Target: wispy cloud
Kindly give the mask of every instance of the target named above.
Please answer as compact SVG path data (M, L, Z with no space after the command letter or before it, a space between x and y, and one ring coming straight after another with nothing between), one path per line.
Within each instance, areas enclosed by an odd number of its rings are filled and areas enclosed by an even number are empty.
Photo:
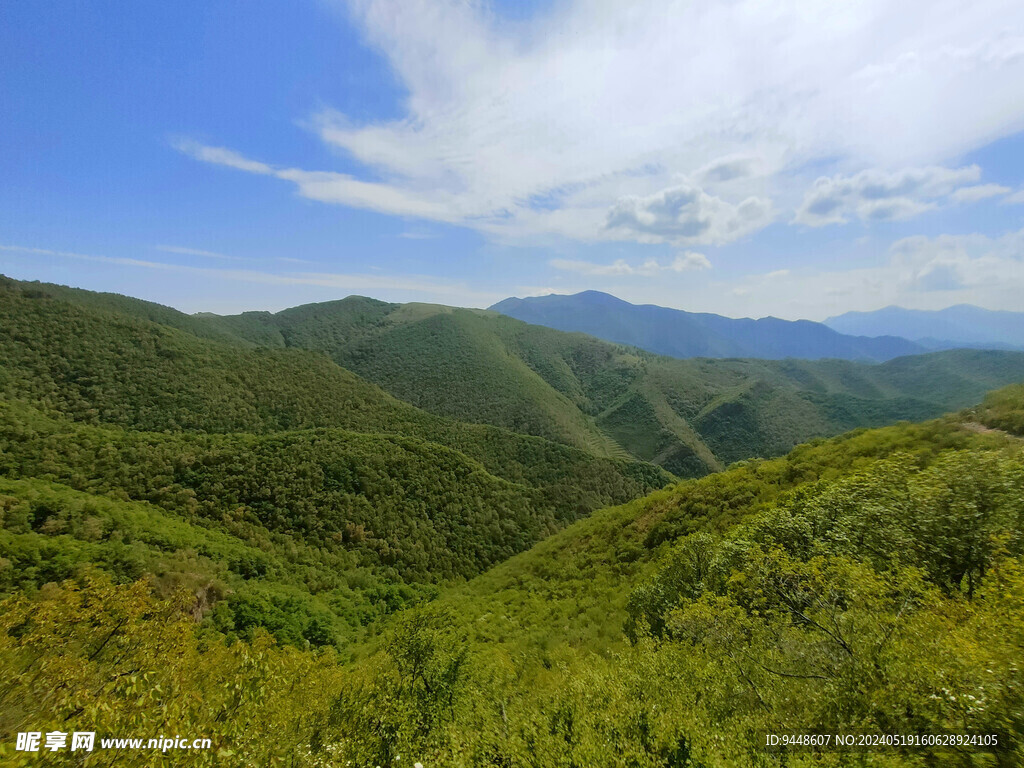
M654 259L648 259L636 264L620 259L608 264L600 264L582 260L560 259L551 260L549 264L556 269L588 276L602 277L613 276L644 276L649 277L668 272L680 273L689 271L711 269L711 264L703 254L688 251L680 254L668 262L660 262Z
M461 282L440 280L429 276L417 275L392 275L350 274L323 272L296 272L278 273L256 270L211 268L130 258L85 254L13 245L0 245L0 251L53 258L70 259L200 276L236 282L244 282L283 286L313 286L335 288L342 292L391 292L398 291L422 294L439 299L446 297L478 306L486 306L504 297L498 294L477 290Z
M294 257L277 256L269 257L243 257L225 254L206 250L175 246L159 245L153 247L157 250L174 254L198 256L204 258L234 261L242 261L262 263L273 262L288 264L297 264L310 265L318 263L313 260Z
M875 266L819 271L804 270L783 275L784 270L745 277L738 286L718 286L723 290L730 290L749 306L771 312L784 305L788 317L822 318L853 309L871 310L894 304L913 308L936 309L960 303L975 304L995 309L1020 309L1020 296L1024 290L1024 233L1023 229L995 237L982 234L916 236L899 239L890 246L887 260Z
M385 56L407 93L401 118L365 123L327 109L305 121L323 141L366 167L359 172L290 168L228 149L179 140L178 148L201 161L288 181L305 198L410 217L461 224L504 238L556 235L581 240L665 238L698 244L725 242L745 236L768 220L768 201L797 200L805 181L791 171L828 158L848 176L868 167L892 173L904 166L930 168L1019 128L1024 115L1018 87L1024 76L1024 6L1002 0L919 0L808 4L799 0L716 4L647 0L626 3L569 1L517 25L504 24L487 4L457 0L353 0L343 6L371 44ZM906 195L863 201L838 214L808 206L797 220L905 218L933 206L935 198ZM672 223L629 201L655 198L676 187L681 176L702 202L695 222L685 214ZM625 206L620 226L605 226Z
M193 140L179 137L172 140L172 146L179 151L201 161L224 166L251 173L263 175L274 175L274 169L267 164L249 159L234 151L226 148L209 146Z
M438 195L434 197L405 190L389 184L361 181L350 175L341 173L272 166L262 162L248 159L230 149L205 145L192 141L179 140L174 143L176 149L201 161L259 175L271 176L295 184L300 195L309 199L394 214L444 221L457 221L460 213L450 196Z
M981 177L981 170L976 164L965 168L953 169L935 166L888 171L873 169L862 171L854 175L839 175L819 178L807 193L795 217L794 222L814 227L845 223L854 218L867 222L874 220L906 219L935 208L942 197L960 202L979 192L984 196L993 185L971 186ZM955 197L960 192L964 197Z
M155 245L153 249L164 252L175 254L196 256L206 258L224 260L239 261L244 260L240 257L232 256L206 250L176 246L164 245Z
M304 264L314 264L318 262L312 260L292 257L274 257L274 261L285 263Z
M970 203L975 202L993 197L1005 195L1012 191L1010 188L1002 185L991 183L964 187L956 190L950 195L950 199L955 202L962 203Z

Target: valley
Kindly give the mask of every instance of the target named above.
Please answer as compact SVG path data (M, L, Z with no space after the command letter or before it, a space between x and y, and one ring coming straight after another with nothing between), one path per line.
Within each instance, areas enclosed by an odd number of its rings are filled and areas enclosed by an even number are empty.
M820 730L1017 732L1024 498L1024 353L952 349L872 363L836 360L674 359L477 310L351 298L272 314L191 315L124 297L6 279L0 283L0 585L4 602L0 648L5 727L45 720L49 729L88 716L91 726L206 732L261 762L456 765L519 765L543 754L542 765L724 766L760 763L762 734L780 723L815 723ZM926 765L954 754L940 748L883 752L877 765ZM969 709L932 703L942 687L986 703ZM246 723L278 723L288 740L254 741ZM787 752L790 765L830 765L830 752Z

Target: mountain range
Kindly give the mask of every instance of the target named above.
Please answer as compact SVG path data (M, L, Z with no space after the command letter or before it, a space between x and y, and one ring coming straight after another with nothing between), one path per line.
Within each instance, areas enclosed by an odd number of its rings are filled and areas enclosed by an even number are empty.
M1024 379L1024 352L956 350L906 356L879 363L838 360L679 359L520 321L495 312L424 304L394 304L358 296L274 312L195 316L130 297L0 278L0 475L19 482L33 499L28 527L72 525L56 521L52 482L85 494L104 494L142 506L115 512L135 532L107 565L125 578L159 564L169 583L196 568L234 591L224 626L272 628L280 639L350 638L369 620L428 594L436 582L475 575L603 506L628 501L683 477L705 476L740 460L781 455L799 443L861 427L928 418L975 403L990 389ZM162 540L154 515L181 520L175 542L200 542L208 530L229 538L193 563L157 555L144 542ZM3 557L20 565L0 578L57 580L73 572L75 558L48 564L14 548Z
M824 320L824 324L841 333L872 336L896 334L930 348L946 348L960 346L1017 349L1024 348L1024 312L995 311L969 305L958 305L935 311L914 310L893 306L870 312L850 312Z
M908 354L956 348L1024 349L1024 313L997 312L963 304L934 312L891 307L871 312L850 312L819 323L805 320L789 321L772 317L735 319L708 313L695 313L652 305L634 305L605 293L588 291L576 294L506 299L492 306L491 310L531 323L566 331L584 332L608 341L627 344L662 355L680 358L701 357L736 357L820 359L827 358L867 361L883 361Z
M905 419L923 419L971 404L994 387L1024 378L1024 354L1003 352L953 351L903 357L880 364L839 360L679 359L523 322L493 312L424 304L390 304L360 296L308 305L277 312L203 318L210 333L231 334L264 347L315 350L397 398L445 418L490 425L543 438L601 456L636 459L653 463L679 476L699 476L744 458L779 455L809 438Z
M188 315L149 302L51 285L3 280L0 384L8 397L80 423L152 432L250 433L254 435L327 428L379 435L400 435L453 449L497 478L584 498L588 509L634 492L633 482L661 484L668 475L699 476L745 458L779 455L805 440L904 419L924 419L971 404L994 387L1024 379L1024 353L960 349L907 356L876 364L843 360L679 359L519 321L492 311L423 304L394 304L357 296L270 313L250 312L232 316ZM596 496L584 491L586 477L619 477Z
M605 293L586 291L572 295L551 295L527 298L510 298L491 306L491 310L531 323L566 331L583 332L605 340L633 346L662 355L679 358L706 357L753 357L765 359L801 358L806 359L830 358L866 361L883 361L896 357L926 351L926 347L896 335L846 335L822 324L806 320L788 321L772 317L735 319L707 313L694 313L652 305L634 305Z
M898 357L881 363L840 360L679 359L527 323L494 312L353 297L271 313L196 316L132 298L0 278L0 702L0 755L9 755L17 732L190 733L212 737L217 765L535 765L732 766L764 763L763 734L779 723L813 723L825 733L1020 733L1024 512L1024 352L955 350ZM983 754L917 744L885 753L881 765L969 764L955 758ZM801 748L788 765L832 765L834 755ZM1017 765L1024 753L1013 739L993 757Z

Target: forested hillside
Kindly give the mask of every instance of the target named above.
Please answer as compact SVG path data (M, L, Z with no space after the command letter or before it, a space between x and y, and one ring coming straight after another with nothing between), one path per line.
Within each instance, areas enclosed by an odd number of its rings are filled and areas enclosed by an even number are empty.
M540 466L535 453L577 448L575 455L650 462L680 476L699 476L744 458L778 456L802 441L858 427L927 418L977 402L987 390L1024 378L1024 353L961 350L899 358L878 366L845 361L677 360L516 321L493 313L428 305L395 305L358 297L286 310L229 317L184 315L168 308L128 298L45 285L3 281L0 309L0 387L8 395L81 421L155 431L259 432L326 427L414 436L460 450L506 479L521 480L522 466ZM546 439L543 443L523 439L522 434Z
M338 428L361 432L411 436L450 447L481 463L490 471L509 480L531 482L578 475L580 464L598 460L594 455L501 429L440 418L401 401L311 350L257 348L245 340L217 341L184 332L194 318L136 300L50 286L0 280L0 390L6 399L24 401L48 413L90 424L115 425L135 430L268 433L282 430ZM633 461L598 461L599 470L664 481L667 476ZM167 322L155 323L139 316L159 311L168 315ZM572 465L571 471L561 472L564 464ZM206 328L207 336L220 332Z
M347 645L374 617L436 592L436 583L472 575L522 550L597 507L632 498L667 481L656 468L577 456L568 448L542 446L509 468L521 475L515 482L495 475L461 452L415 438L327 429L251 434L154 433L85 425L47 416L21 403L1 403L0 408L0 503L4 516L0 548L0 590L29 589L68 578L90 563L123 582L149 575L161 595L182 583L223 603L210 618L221 630L249 636L255 627L265 627L283 642Z
M213 329L193 334L192 319L170 310L125 298L5 281L0 294L0 477L20 482L4 492L7 537L0 551L0 583L3 589L30 589L66 578L91 563L124 582L149 573L161 594L180 582L217 597L218 611L207 618L223 630L250 636L255 627L267 627L280 641L347 645L374 617L432 593L438 583L479 573L596 508L632 499L671 481L659 467L627 459L600 457L570 446L485 425L465 424L430 414L395 399L314 351L259 348ZM176 520L173 537L164 537L165 520Z
M388 618L355 662L341 663L332 650L302 651L272 645L260 634L227 646L218 639L209 608L190 591L166 600L152 598L145 583L119 587L80 570L72 581L7 599L0 634L0 734L32 726L210 734L220 751L188 756L197 764L375 765L728 767L741 765L1016 766L1024 759L1020 660L1024 638L1024 442L1007 430L1024 407L1019 386L995 393L978 408L937 421L858 432L801 446L782 459L745 461L727 471L685 482L582 520L428 604ZM5 502L5 529L41 521L35 534L57 544L72 530L96 529L95 516L128 521L140 505L95 510L64 490L67 513L26 513L25 501ZM911 741L866 749L829 746L765 749L765 735L799 733L900 735ZM37 481L4 481L3 493L47 500L52 492ZM982 738L976 744L937 745L912 739L940 734ZM218 557L241 557L213 536L209 545ZM254 738L254 726L276 729L282 738ZM161 756L140 754L139 765L156 765ZM167 527L165 538L184 537L187 531ZM76 546L94 546L95 532Z
M355 300L231 318L193 316L126 298L3 280L0 299L0 759L18 766L12 733L38 729L208 734L218 748L189 758L197 765L650 766L839 765L840 753L821 748L765 753L765 733L995 734L1001 749L903 746L872 753L876 765L1017 765L1020 761L1024 571L1023 392L1018 382L958 415L816 440L770 460L807 436L947 409L999 382L1024 380L1024 355L965 351L901 358L877 366L838 361L674 360L477 311ZM430 413L385 392L367 377L434 410ZM661 468L634 456L701 478L677 482ZM139 753L136 765L156 765L160 756ZM272 727L281 738L253 738Z
M522 322L493 313L422 304L389 304L357 296L342 300L293 308L276 314L252 313L208 320L219 332L236 334L257 343L323 351L341 365L378 384L397 397L444 416L496 425L580 447L592 452L626 455L663 466L679 476L699 476L744 458L777 456L806 440L864 426L929 418L976 403L986 391L1024 378L1024 354L964 350L904 357L879 365L836 360L679 360Z

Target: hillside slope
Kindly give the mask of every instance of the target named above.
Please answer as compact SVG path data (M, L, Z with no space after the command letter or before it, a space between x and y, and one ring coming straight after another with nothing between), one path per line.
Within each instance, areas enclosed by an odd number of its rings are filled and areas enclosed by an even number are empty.
M122 581L148 574L164 593L184 583L220 608L212 620L222 630L248 634L262 625L283 641L300 643L315 633L318 643L347 645L370 620L436 589L427 585L471 576L521 551L596 507L633 497L649 488L648 477L617 474L611 462L559 464L557 454L531 474L532 485L499 478L460 452L415 438L325 429L251 434L154 433L84 425L44 416L26 405L0 402L0 590L32 589L78 575L88 564Z
M394 752L365 726L379 717L403 733L395 747L445 763L459 754L498 755L513 765L540 749L546 766L563 763L654 766L841 765L847 754L833 743L765 751L764 733L901 733L912 738L872 752L873 766L1014 765L1024 756L1019 739L1024 732L1017 660L1024 648L1020 619L1024 614L1024 443L1006 434L970 430L974 411L936 421L864 431L799 447L782 459L755 461L595 514L441 597L434 605L398 619L384 643L362 660L336 700L341 712L345 754L382 761ZM425 663L442 670L446 659L464 658L443 736L428 740L375 703L369 681L399 674L413 643L438 643ZM1020 387L993 394L983 407L991 420L1024 411ZM914 741L912 736L943 733L998 734L994 740L952 746Z
M880 365L838 360L679 360L523 322L493 313L422 304L387 304L358 296L338 301L301 306L278 313L254 313L208 320L220 329L259 342L317 350L399 397L438 414L542 436L593 452L632 457L657 464L680 476L699 476L744 458L780 455L803 441L857 427L928 418L975 403L990 389L1024 378L1024 354L958 351L898 358Z
M442 418L408 405L314 351L260 347L202 321L200 337L184 330L194 319L163 307L168 323L141 319L133 300L120 297L133 311L110 310L106 295L6 280L0 281L0 391L6 399L23 401L83 423L115 425L135 430L263 433L285 430L339 428L359 432L409 436L451 447L482 463L489 471L516 482L551 481L562 464L571 464L575 475L582 463L596 462L601 471L646 478L660 484L667 476L635 462L605 459L566 446L506 430Z
M186 591L166 600L152 598L143 582L119 587L89 574L0 602L0 756L10 756L12 734L34 727L121 732L130 723L149 732L207 733L218 746L216 764L391 765L677 768L787 765L797 768L868 764L885 768L1016 766L1024 759L1021 670L1024 632L1024 442L977 420L1011 427L1024 408L1020 386L993 393L980 407L933 422L864 430L798 447L784 458L749 462L592 515L432 602L384 618L375 637L351 663L340 664L333 652L280 648L258 633L227 644L216 634L226 618ZM0 481L1 541L114 564L125 561L123 547L96 534L115 524L153 550L194 537L179 524L159 532L132 522L141 505L82 498L42 481ZM239 563L222 578L260 605L259 559L275 570L279 563L212 535L195 559L197 573L213 569L215 556ZM830 736L810 743L766 746L767 734ZM314 603L303 635L313 646L322 636ZM288 738L254 738L253 723ZM879 742L861 747L858 737L878 734ZM836 735L853 735L852 747L835 743ZM3 569L1 579L23 571Z
M0 392L81 421L154 431L262 432L326 427L411 436L449 446L478 461L496 475L519 483L543 465L612 460L615 474L638 474L637 460L656 464L679 476L700 476L747 457L780 455L802 441L859 427L932 417L977 401L986 390L1024 378L1024 353L955 351L899 358L880 365L834 360L678 360L521 322L494 313L420 304L396 305L358 297L271 313L248 313L235 317L191 316L129 298L5 280L0 285Z
M184 583L225 600L218 624L248 635L263 626L285 641L346 645L374 616L420 598L440 582L472 576L595 509L642 495L672 479L663 469L633 460L595 456L577 448L491 426L457 422L414 408L311 350L265 348L203 325L195 335L188 316L128 299L6 281L0 282L0 478L30 483L11 487L0 522L11 535L0 546L0 585L28 590L97 567L123 581L150 572L161 585ZM209 531L240 564L227 574L200 545ZM180 532L169 539L159 536L166 519Z

